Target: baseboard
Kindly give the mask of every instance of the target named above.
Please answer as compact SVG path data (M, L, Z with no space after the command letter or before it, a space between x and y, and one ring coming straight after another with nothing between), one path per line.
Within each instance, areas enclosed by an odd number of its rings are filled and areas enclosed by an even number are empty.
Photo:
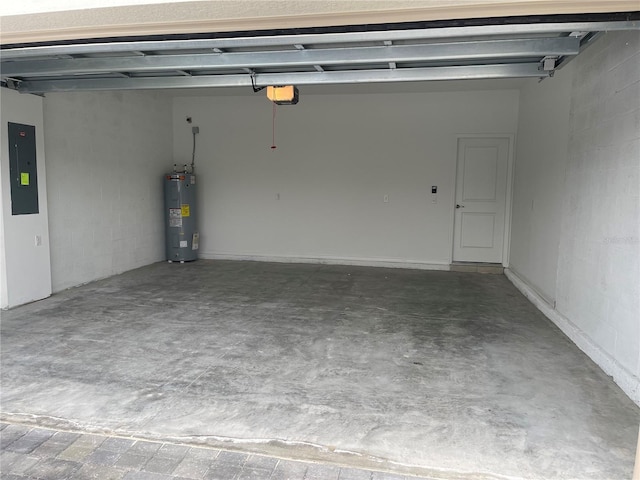
M25 301L23 300L11 305L3 303L1 307L0 305L0 310L7 311L16 308L24 306L44 300L51 297L52 293L48 294L48 295L38 298Z
M507 268L505 274L518 290L529 300L588 356L608 375L612 377L614 381L636 404L640 406L640 379L632 374L611 356L597 345L579 328L556 310L525 281L512 270Z
M359 266L393 268L397 268L430 270L449 271L449 263L431 263L398 259L363 258L341 257L329 257L319 256L315 257L299 256L267 255L246 255L222 253L212 253L200 252L199 258L215 260L230 260L253 261L284 263L296 263L315 264L336 265Z

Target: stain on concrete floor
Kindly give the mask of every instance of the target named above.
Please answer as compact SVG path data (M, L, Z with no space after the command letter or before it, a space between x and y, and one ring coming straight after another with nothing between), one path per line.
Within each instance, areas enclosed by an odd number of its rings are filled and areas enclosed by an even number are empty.
M199 261L191 264L157 264L57 294L49 299L2 313L2 416L5 420L83 429L112 434L243 449L250 452L368 466L443 478L629 478L632 470L640 411L620 389L517 291L504 276L463 273L334 266Z

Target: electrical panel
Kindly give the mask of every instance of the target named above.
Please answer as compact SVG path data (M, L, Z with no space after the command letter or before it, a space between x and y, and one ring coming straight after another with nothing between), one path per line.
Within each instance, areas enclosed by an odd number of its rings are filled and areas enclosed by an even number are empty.
M8 122L8 138L10 169L11 203L12 209L12 215L39 214L36 153L35 126Z

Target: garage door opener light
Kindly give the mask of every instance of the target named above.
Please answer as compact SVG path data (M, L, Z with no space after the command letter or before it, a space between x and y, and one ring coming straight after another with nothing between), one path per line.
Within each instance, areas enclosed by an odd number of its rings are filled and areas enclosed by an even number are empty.
M267 86L267 98L273 102L278 105L294 105L298 103L299 99L299 92L297 87L292 85L288 85L284 86Z

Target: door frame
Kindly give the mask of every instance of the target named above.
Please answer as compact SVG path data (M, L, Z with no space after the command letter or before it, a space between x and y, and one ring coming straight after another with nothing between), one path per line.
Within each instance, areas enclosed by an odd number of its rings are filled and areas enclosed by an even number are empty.
M453 186L450 201L451 206L450 246L449 264L453 264L453 255L455 236L455 204L457 184L458 150L460 139L467 138L500 138L507 139L509 143L507 163L507 182L505 196L505 211L502 260L501 264L505 268L509 266L509 262L511 231L514 170L515 134L495 133L497 134L458 134L455 136L454 155L454 160L452 163Z

